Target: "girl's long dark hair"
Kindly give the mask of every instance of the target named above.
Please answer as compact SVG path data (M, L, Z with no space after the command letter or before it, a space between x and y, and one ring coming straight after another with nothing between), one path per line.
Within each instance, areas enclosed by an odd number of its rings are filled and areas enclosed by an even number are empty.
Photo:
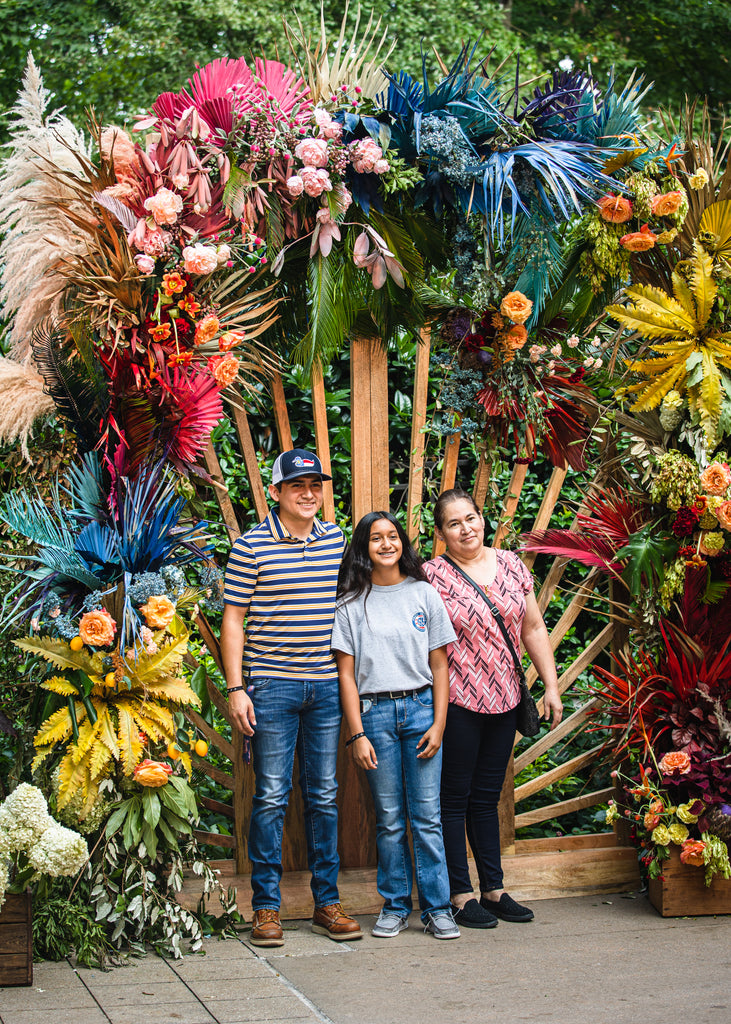
M426 581L427 578L422 568L422 559L413 548L405 531L393 514L387 511L374 511L363 516L356 526L350 543L345 553L339 573L338 584L338 599L353 600L365 593L367 598L372 586L372 563L369 556L370 529L375 522L384 519L395 527L402 545L402 553L399 563L400 573L419 581Z

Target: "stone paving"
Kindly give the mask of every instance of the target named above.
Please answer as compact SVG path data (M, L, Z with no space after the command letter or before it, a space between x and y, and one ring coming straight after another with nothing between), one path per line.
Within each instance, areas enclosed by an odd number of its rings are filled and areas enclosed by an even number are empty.
M409 929L393 939L379 941L370 935L373 917L360 918L367 935L359 942L335 943L310 931L309 922L286 923L284 947L260 950L248 944L248 931L231 940L206 939L204 955L190 955L176 961L151 955L107 972L78 968L67 962L36 964L32 988L0 988L0 1024L239 1024L305 1022L309 1024L487 1024L661 1024L684 1019L697 1024L724 1024L731 1019L731 917L661 919L641 894L535 901L536 920L527 926L504 923L492 931L463 930L461 939L442 943L424 934L417 914L411 916Z

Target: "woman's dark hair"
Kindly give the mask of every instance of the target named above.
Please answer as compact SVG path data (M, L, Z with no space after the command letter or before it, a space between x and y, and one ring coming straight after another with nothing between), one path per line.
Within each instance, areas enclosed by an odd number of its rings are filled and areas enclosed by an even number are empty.
M457 500L463 499L467 500L478 514L482 513L471 494L459 488L452 488L441 493L434 507L433 513L435 526L441 530L446 516L446 509L449 504Z
M392 513L387 511L374 511L362 517L355 528L351 541L345 553L338 577L338 598L357 599L363 592L367 596L372 586L372 563L369 556L370 531L374 523L384 519L395 527L402 545L402 554L398 562L401 573L416 580L425 582L427 578L422 568L422 560L413 547L404 529Z

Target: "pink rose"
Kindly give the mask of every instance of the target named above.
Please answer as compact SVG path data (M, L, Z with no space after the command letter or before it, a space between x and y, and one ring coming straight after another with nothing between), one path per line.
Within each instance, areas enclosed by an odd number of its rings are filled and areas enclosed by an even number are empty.
M146 254L138 254L134 259L140 273L148 275L154 272L155 266L155 260L150 256Z
M183 201L181 197L169 189L161 187L155 195L146 199L143 205L152 215L157 224L172 224L177 220L177 216L183 210Z
M287 179L286 185L291 196L296 197L300 196L304 189L303 179L298 175L294 175Z
M143 251L149 256L156 258L164 254L171 237L169 233L156 229L147 231L142 244Z
M226 244L217 245L216 253L218 266L221 266L228 262L231 258L231 248Z
M731 501L724 501L713 510L716 517L720 525L727 531L731 531Z
M373 172L378 175L382 175L388 171L390 166L387 160L381 159L376 161L373 168Z
M320 196L323 191L332 191L332 184L329 175L325 170L307 166L302 168L300 174L303 184L304 190L309 196L316 197Z
M202 275L211 273L218 267L218 256L216 250L209 246L206 246L200 243L194 245L185 247L182 252L184 263L184 268L186 272Z
M294 151L295 157L308 166L321 168L326 166L328 161L328 151L327 142L323 139L306 138L296 146Z
M372 139L368 138L351 144L350 149L351 161L354 168L357 173L365 173L372 172L377 162L381 160L383 156L383 152L380 146L375 143Z
M314 118L317 125L323 138L331 140L340 141L342 137L343 130L340 123L333 120L329 113L319 108L314 111Z

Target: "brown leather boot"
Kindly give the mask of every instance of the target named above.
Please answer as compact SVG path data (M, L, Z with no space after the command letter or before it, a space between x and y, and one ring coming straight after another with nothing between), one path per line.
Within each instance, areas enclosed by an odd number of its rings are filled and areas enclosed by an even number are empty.
M316 908L312 920L312 932L326 935L335 941L347 941L362 938L362 932L357 921L344 913L340 903L336 903L327 906Z
M284 945L283 930L281 926L279 914L277 910L265 908L254 911L250 940L252 944L265 947L275 947Z

